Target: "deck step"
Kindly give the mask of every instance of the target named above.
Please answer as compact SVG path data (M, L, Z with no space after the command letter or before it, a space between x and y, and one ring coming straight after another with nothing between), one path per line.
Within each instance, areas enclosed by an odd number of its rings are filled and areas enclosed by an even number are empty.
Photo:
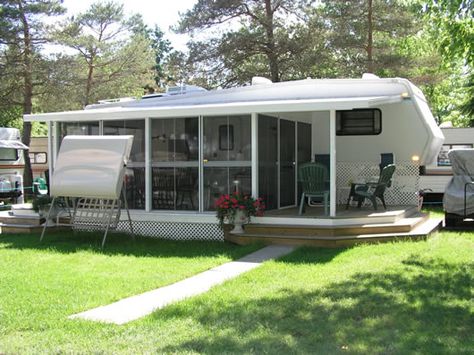
M45 219L38 216L7 216L9 217L4 216L0 216L0 223L2 224L15 225L29 225L40 226L45 220Z
M278 244L301 245L334 248L351 246L362 243L373 243L388 242L396 240L421 240L425 239L432 233L438 230L442 225L442 219L436 219L424 219L411 230L407 232L400 232L369 234L359 234L338 236L322 235L295 235L246 233L238 235L226 234L226 240L238 244L248 244L258 242L262 242L265 244Z
M251 234L287 235L288 236L296 235L303 236L329 236L333 237L338 236L366 234L401 233L405 233L409 232L419 224L427 220L430 216L419 213L406 218L401 219L393 223L383 223L361 224L346 225L324 226L296 225L284 224L286 225L270 224L261 224L251 223L245 226L246 233Z
M29 225L7 224L3 223L0 225L1 233L2 234L26 234L37 233L41 233L43 226L39 225Z
M25 225L11 224L7 224L1 223L0 228L1 234L26 234L41 233L43 229L43 225ZM47 227L48 230L70 230L70 227L59 225L52 225Z

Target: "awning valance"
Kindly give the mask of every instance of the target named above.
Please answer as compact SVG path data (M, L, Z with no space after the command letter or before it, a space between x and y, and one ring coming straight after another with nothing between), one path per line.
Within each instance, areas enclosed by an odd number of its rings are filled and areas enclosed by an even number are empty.
M25 121L83 121L129 119L137 119L149 117L157 118L164 117L185 117L191 115L195 116L200 115L224 115L258 113L295 112L321 111L336 110L347 110L359 108L367 108L385 104L392 104L402 101L401 96L389 96L352 97L346 98L291 100L265 101L242 102L196 105L139 107L114 107L73 111L25 115L24 117Z
M29 150L29 147L19 141L5 140L0 140L0 148L8 148L24 150Z

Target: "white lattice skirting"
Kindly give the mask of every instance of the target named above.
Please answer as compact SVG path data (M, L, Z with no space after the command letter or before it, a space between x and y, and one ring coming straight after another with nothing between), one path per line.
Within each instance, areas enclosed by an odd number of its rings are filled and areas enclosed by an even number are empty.
M392 179L392 186L386 189L385 198L387 205L417 205L418 201L419 181L419 166L411 162L396 162L396 169ZM365 183L371 181L377 181L379 175L380 169L378 164L371 162L337 162L337 179L336 183L337 191L337 204L344 204L347 200L350 190L351 183Z
M217 223L200 223L178 222L137 221L133 221L134 232L138 235L174 240L194 240L217 241L224 241L224 234ZM121 220L117 227L117 231L129 232L128 221Z

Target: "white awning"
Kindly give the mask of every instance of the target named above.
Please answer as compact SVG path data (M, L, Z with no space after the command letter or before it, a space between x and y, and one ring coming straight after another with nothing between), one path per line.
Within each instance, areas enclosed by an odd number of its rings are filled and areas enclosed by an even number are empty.
M25 150L29 150L29 147L19 141L5 140L0 140L0 148L7 148Z
M176 117L206 115L225 115L259 113L298 112L338 110L347 110L359 108L367 108L379 105L396 103L401 101L403 97L396 95L392 96L378 96L325 99L286 100L270 101L236 102L214 104L173 106L135 107L113 107L97 109L25 115L24 120L28 122L37 121L81 121L104 120L133 119L137 119L149 117L157 118L164 117Z

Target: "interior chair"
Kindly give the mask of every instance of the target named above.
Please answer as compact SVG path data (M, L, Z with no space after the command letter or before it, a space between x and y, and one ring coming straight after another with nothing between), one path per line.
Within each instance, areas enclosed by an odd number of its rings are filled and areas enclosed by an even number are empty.
M299 215L303 214L305 210L305 199L318 198L323 198L324 210L325 215L328 215L329 201L329 191L326 186L326 183L328 179L328 170L324 165L317 163L305 163L299 167L299 181L301 182L302 192L299 211Z
M197 190L196 187L196 179L192 172L190 168L186 168L176 174L176 182L177 202L177 206L179 209L190 208L193 210L195 209L194 200L194 195ZM185 203L186 196L189 201L189 205Z
M47 195L48 193L48 187L45 179L40 177L38 177L33 180L33 192L35 196Z
M375 210L377 210L377 198L380 199L383 205L384 209L386 209L386 205L384 195L386 188L391 186L391 180L393 175L396 168L394 164L389 164L382 169L380 176L377 182L371 182L364 184L356 185L354 189L354 194L358 202L358 207L359 209L366 198L370 200Z

